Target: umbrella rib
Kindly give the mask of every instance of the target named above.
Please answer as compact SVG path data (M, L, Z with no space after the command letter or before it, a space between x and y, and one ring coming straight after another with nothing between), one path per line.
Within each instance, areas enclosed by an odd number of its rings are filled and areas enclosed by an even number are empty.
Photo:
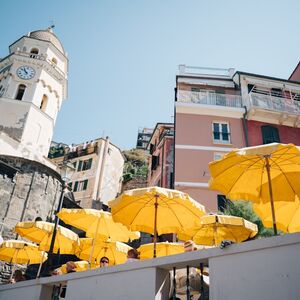
M183 227L183 225L182 224L173 210L170 206L171 205L166 204L169 209L170 209L177 220L181 227L182 229ZM165 201L161 200L164 202L167 202Z
M214 178L218 178L220 176L224 175L224 171L225 172L232 168L236 166L236 164L232 165L231 165L225 169L219 174ZM254 158L248 159L244 159L243 162L240 163L243 163L247 161L254 161L252 160L257 159L256 155ZM259 156L258 160L257 160L251 165L246 169L248 169L261 159ZM223 160L222 161L223 163Z
M183 225L182 224L175 213L171 207L171 206L166 203L167 201L165 201L161 199L164 203L165 202L167 206L172 212L178 221L178 222L181 226L183 229ZM197 216L191 209L186 206L181 205L181 204L176 202L176 204L180 204L178 205L182 206L196 217L198 218L198 214Z
M275 164L276 164L282 173L282 174L286 179L286 180L291 188L295 194L297 194L293 187L292 186L285 173L282 169L275 161L270 158L274 163Z
M265 162L264 163L264 164L262 168L261 175L261 181L259 194L259 198L261 198L262 192L262 185L264 172Z
M132 225L132 224L140 213L144 208L146 206L142 206L144 207L141 207L132 220L130 224L131 227ZM149 200L145 202L146 205L153 200L150 196L147 195L148 198L149 196Z
M255 162L247 167L245 171L241 173L230 188L229 192L226 194L229 194L232 190L234 186L237 182L249 169L250 168L257 162L261 160L261 158L258 158ZM232 167L236 166L234 165L232 166L230 167Z

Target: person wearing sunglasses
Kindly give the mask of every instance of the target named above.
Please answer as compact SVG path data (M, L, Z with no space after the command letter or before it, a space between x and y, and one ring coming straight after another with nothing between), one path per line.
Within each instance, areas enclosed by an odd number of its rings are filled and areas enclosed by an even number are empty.
M107 267L109 264L109 259L108 258L104 256L104 258L103 256L100 260L100 268L103 267Z

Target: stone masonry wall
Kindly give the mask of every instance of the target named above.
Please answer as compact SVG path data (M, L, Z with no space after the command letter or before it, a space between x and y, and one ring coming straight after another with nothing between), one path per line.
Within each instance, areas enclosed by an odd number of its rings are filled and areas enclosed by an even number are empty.
M61 190L61 184L59 180L59 175L52 170L41 164L20 158L7 157L2 155L0 158L0 220L5 226L0 225L0 232L4 240L11 239L15 239L16 235L13 231L14 226L20 221L33 221L37 217L41 217L44 222L51 219L58 204ZM12 271L12 265L0 261L0 284L7 283ZM24 268L24 266L18 265L16 269ZM13 177L11 174L18 170Z
M45 221L50 218L51 218L58 204L61 189L61 185L57 175L53 171L41 164L29 161L19 158L11 158L0 156L0 160L5 161L7 164L11 165L20 170L20 172L16 172L15 176L12 178L7 177L2 171L0 175L0 221L4 223L2 235L4 239L14 238L15 234L11 231L18 221L33 221L36 217L40 217ZM0 229L2 226L0 223Z

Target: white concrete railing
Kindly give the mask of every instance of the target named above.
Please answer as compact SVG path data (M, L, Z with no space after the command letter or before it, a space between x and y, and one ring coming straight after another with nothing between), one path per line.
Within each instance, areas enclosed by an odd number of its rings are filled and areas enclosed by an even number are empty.
M250 107L256 107L274 111L291 113L294 114L300 114L300 102L291 99L273 96L271 95L262 94L253 92L249 93Z
M239 108L242 107L242 97L238 95L220 94L216 93L212 93L208 91L204 90L196 91L192 91L178 90L177 95L177 102L191 103L207 105L220 106L231 107L235 107Z
M50 300L54 286L60 285L67 285L66 300L87 299L128 299L132 300L139 299L159 300L169 299L169 274L173 267L184 268L188 265L197 267L201 262L209 265L210 281L209 294L211 300L227 300L236 299L251 300L255 299L278 300L286 299L293 300L298 300L300 293L300 262L299 258L300 246L300 233L296 233L231 245L224 249L214 248L164 257L82 272L43 278L22 282L12 285L0 285L0 299L10 299L19 300L29 299L36 300Z

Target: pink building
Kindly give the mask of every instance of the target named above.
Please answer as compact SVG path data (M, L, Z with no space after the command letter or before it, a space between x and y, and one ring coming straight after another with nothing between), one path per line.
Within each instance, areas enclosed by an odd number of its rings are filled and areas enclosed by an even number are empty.
M292 73L289 78L289 80L296 81L300 82L300 61Z
M216 192L208 189L208 181L210 177L208 166L209 162L220 158L231 150L237 148L273 142L300 144L300 83L295 81L281 79L242 72L236 72L232 69L198 68L181 65L179 74L176 78L175 121L175 177L174 188L188 193L195 199L206 206L207 210L214 212L223 207L226 201L224 197Z
M170 123L157 123L151 137L148 145L148 149L150 152L151 157L150 159L148 177L148 186L157 186L167 188L173 188L173 174L174 148L174 125Z

